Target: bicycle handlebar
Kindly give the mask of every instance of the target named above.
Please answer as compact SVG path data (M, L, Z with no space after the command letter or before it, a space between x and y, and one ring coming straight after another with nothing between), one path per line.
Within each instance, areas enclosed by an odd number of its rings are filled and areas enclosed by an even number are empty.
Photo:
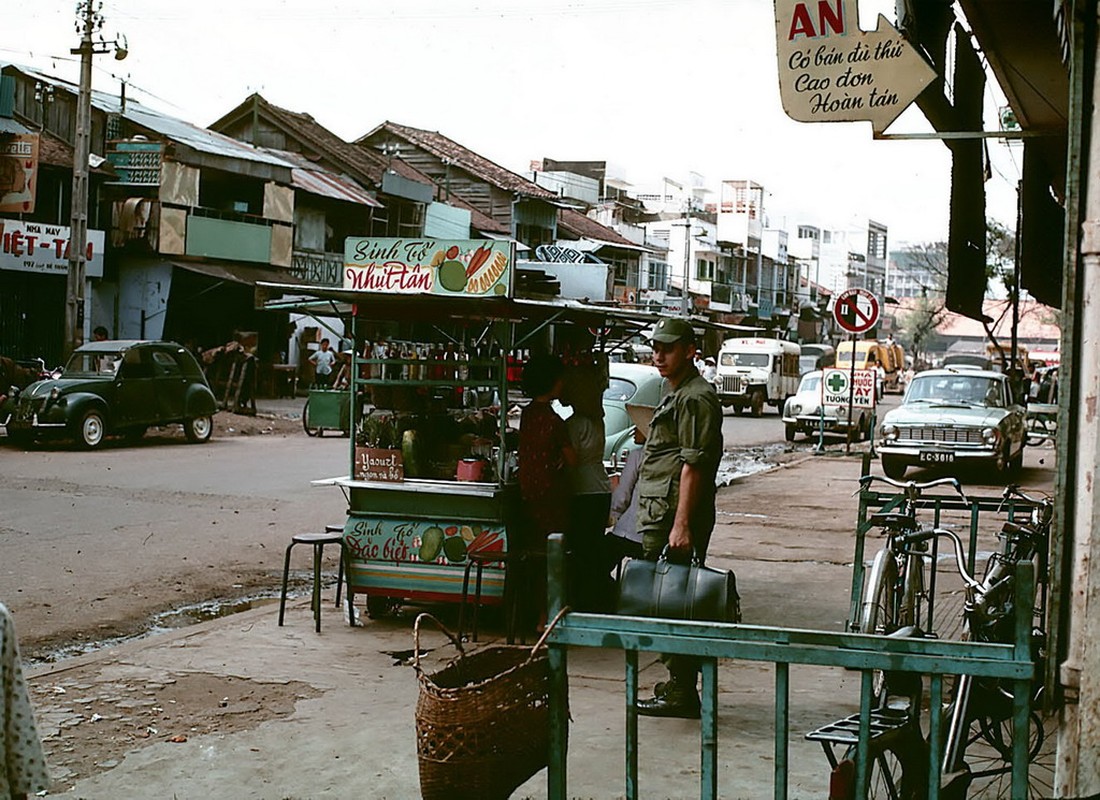
M898 537L898 541L904 545L921 542L939 536L949 538L952 544L957 569L964 583L970 589L974 590L980 594L984 593L984 586L968 572L963 555L963 545L960 537L952 531L940 528L928 528Z
M1039 506L1047 506L1052 504L1052 500L1049 495L1043 494L1042 497L1034 497L1025 493L1018 484L1008 484L1002 492L1002 499L1001 508L1011 497L1016 497Z
M885 476L867 474L859 478L861 489L865 489L870 484L875 481L880 481L906 491L909 496L919 496L922 491L936 486L945 485L951 485L966 504L970 502L963 491L957 478L949 476L922 483L914 481L898 481Z

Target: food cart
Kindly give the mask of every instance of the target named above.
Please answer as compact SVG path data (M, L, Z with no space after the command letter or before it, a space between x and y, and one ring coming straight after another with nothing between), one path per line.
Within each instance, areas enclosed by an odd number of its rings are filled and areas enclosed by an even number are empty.
M533 352L555 352L573 369L607 382L606 350L618 343L612 333L624 338L652 323L653 316L567 301L518 300L512 297L515 278L513 245L509 242L376 239L350 239L346 243L344 285L341 289L265 284L268 309L291 310L315 297L341 309L351 323L354 342L350 394L352 428L348 475L322 482L341 486L349 503L343 537L349 561L346 573L349 595L365 595L368 613L375 616L402 602L460 602L470 553L511 553L523 539L516 472L518 437L518 384L524 361ZM503 560L485 564L481 590L482 604L500 604L504 594L505 572Z

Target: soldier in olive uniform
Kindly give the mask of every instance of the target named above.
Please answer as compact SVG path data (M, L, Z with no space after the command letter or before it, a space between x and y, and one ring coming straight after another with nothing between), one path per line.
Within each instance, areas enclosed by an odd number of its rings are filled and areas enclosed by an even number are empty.
M723 450L721 405L713 387L699 373L692 362L696 354L695 334L689 321L678 318L662 318L652 336L654 363L672 387L654 413L639 475L637 523L646 559L655 560L667 546L670 558L687 561L693 553L703 562L715 521L715 478ZM657 685L653 699L638 701L638 712L648 716L700 717L700 701L696 685L699 668L698 658L671 655L664 658L670 679Z

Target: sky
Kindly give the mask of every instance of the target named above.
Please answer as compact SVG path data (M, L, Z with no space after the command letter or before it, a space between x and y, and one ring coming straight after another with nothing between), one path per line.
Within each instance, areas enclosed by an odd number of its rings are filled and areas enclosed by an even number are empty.
M779 93L773 4L767 0L314 0L103 0L104 37L126 36L129 57L96 56L93 88L113 92L126 79L128 97L191 122L208 126L255 91L282 108L307 113L345 139L356 139L386 120L440 132L509 169L523 174L535 159L606 160L638 188L667 177L684 183L694 171L715 191L725 179L749 179L765 187L765 213L771 226L791 229L804 222L837 229L871 218L888 226L890 247L947 238L950 158L939 140L874 141L869 123L800 123L783 114ZM8 16L0 30L0 61L31 65L75 82L78 76L75 3L70 0L34 0ZM987 184L987 215L1013 227L1021 156L1018 146L989 140L994 177ZM887 133L925 133L931 130L915 105L901 115ZM860 5L861 28L872 29L879 11L892 20L894 0L863 0ZM997 98L987 89L986 129L994 127Z

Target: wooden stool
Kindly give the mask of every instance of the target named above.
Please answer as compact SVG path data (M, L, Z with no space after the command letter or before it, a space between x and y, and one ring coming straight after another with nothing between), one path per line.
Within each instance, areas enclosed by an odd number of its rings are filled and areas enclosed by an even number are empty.
M291 553L292 549L299 544L312 544L314 554L313 561L314 572L311 605L315 618L316 631L320 633L321 625L321 563L324 546L330 544L340 545L340 555L336 596L336 607L340 606L340 595L344 572L345 551L342 533L328 532L324 533L303 533L294 535L286 550L282 583L278 626L284 625L284 618ZM350 624L354 625L354 616L352 615ZM349 613L350 611L350 596L349 592Z

